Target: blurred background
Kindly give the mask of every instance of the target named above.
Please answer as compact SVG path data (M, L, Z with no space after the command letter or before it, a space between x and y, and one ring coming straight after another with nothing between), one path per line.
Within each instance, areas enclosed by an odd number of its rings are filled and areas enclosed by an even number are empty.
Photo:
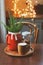
M8 19L9 19L8 11L10 10L14 16L18 17L19 20L21 16L21 14L26 13L27 14L29 13L29 15L28 16L25 16L23 15L24 17L23 21L29 21L29 22L36 23L38 28L39 28L39 37L38 37L38 43L43 43L43 0L0 0L0 21L4 22L6 24L8 25ZM7 33L6 30L2 24L0 25L0 42L2 42L5 43L7 41L5 40L6 39L6 34ZM16 11L20 12L21 11L21 14L19 13L19 16L18 15ZM29 10L29 12L26 11L25 9ZM22 11L22 8L23 8L23 11ZM31 9L30 11L29 9ZM31 11L33 12L31 13ZM29 15L31 15L30 17ZM15 13L16 13L16 16ZM16 5L18 5L16 6ZM24 5L26 5L24 6ZM15 9L17 9L15 10ZM23 12L23 11L25 11ZM20 7L19 7L20 6ZM18 10L19 9L19 10ZM20 9L21 9L21 10ZM34 12L34 13L33 13ZM20 17L19 16L20 16Z

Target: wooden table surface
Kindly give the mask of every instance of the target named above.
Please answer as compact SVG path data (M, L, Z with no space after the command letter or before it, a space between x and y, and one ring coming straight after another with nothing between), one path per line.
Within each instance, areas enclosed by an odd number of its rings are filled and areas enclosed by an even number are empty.
M4 53L4 49L6 46L6 44L4 44L0 43L0 65L43 65L43 44L37 44L37 46L34 53L32 55L24 57L16 57L8 56L8 55Z

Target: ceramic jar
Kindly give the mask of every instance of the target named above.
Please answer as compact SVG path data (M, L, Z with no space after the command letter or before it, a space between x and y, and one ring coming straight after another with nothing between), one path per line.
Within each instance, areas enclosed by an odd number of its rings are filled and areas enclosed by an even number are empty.
M19 42L20 43L22 39L22 36L20 32L18 33L7 32L9 33L6 35L6 39L7 45L10 50L17 50L17 46Z

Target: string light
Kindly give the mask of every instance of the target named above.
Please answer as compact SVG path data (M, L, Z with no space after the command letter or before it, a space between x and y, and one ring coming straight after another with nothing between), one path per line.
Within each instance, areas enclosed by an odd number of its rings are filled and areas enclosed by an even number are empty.
M36 0L35 3L38 4L38 1Z
M11 2L14 3L14 1Z
M25 5L26 3L26 8L22 9L17 8L17 2L19 2L19 0L15 1L17 0L11 2L14 3L14 9L11 10L14 10L14 16L19 17L36 17L36 12L35 12L33 4L31 0L26 0L26 1Z

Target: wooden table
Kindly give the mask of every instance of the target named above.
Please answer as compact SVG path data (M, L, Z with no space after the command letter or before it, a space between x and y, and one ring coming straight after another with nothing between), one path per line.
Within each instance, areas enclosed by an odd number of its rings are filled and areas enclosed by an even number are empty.
M34 53L32 55L24 57L15 57L9 56L4 53L4 49L6 46L6 44L4 44L0 43L0 65L43 65L43 44L37 44L37 46Z

